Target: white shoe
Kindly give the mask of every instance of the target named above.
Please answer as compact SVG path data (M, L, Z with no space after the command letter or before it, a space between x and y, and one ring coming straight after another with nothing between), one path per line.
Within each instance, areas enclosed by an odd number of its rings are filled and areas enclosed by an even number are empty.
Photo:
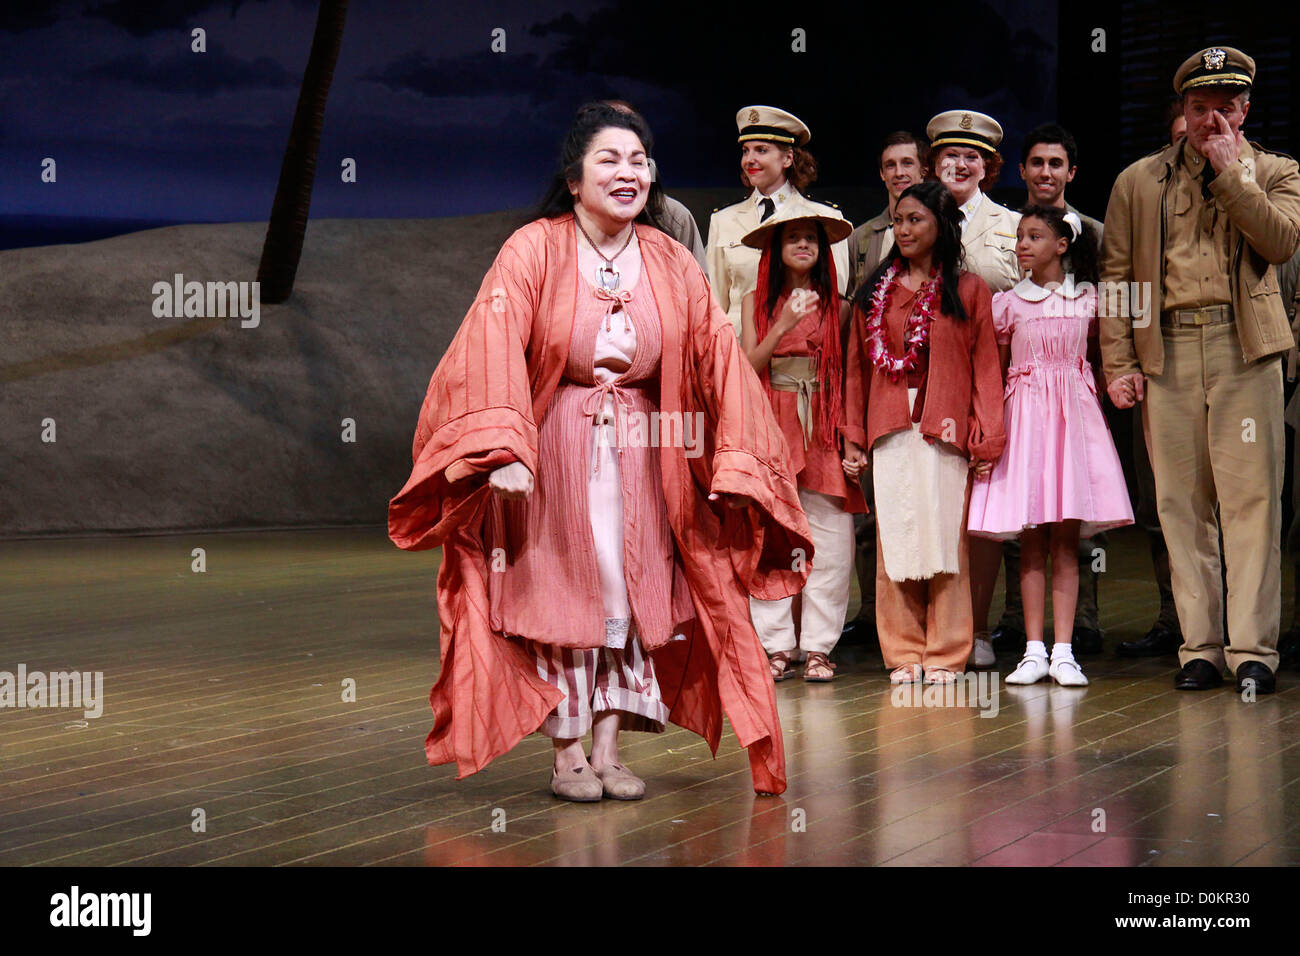
M990 640L986 637L978 637L974 639L973 649L967 665L976 669L986 669L996 666L996 656Z
M1058 685L1068 687L1078 687L1087 686L1089 682L1076 660L1072 658L1064 658L1053 661L1050 665L1049 672L1052 678Z
M1005 678L1005 683L1013 685L1027 685L1037 683L1049 674L1049 662L1045 656L1031 655L1023 658L1012 673Z

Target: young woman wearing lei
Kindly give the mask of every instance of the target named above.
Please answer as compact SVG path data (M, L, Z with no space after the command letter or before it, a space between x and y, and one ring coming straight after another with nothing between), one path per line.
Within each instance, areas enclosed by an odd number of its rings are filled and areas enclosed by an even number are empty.
M873 469L878 553L876 583L877 627L883 656L894 683L950 683L963 668L973 645L973 627L965 529L971 477L985 479L1005 445L1000 364L991 313L991 293L981 278L961 271L960 213L944 185L930 182L909 187L899 198L894 217L895 255L884 261L856 293L845 361L845 473L854 478L865 468Z

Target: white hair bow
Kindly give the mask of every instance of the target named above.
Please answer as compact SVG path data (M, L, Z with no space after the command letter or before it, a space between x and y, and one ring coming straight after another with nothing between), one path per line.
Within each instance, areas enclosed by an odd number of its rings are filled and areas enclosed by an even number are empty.
M1069 225L1073 236L1072 242L1078 239L1081 235L1083 226L1080 218L1077 213L1070 211L1063 216L1063 221Z

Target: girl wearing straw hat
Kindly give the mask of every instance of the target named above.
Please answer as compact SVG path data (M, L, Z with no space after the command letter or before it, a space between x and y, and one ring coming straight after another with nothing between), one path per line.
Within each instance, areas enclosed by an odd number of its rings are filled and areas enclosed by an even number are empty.
M743 237L745 247L759 252L756 289L743 296L741 344L766 390L788 451L787 461L798 486L798 497L809 522L814 550L811 572L800 596L772 601L750 598L751 619L768 655L774 681L790 678L797 646L806 656L803 679L819 683L832 680L834 667L828 658L840 636L848 604L853 563L853 514L867 511L859 483L845 480L839 427L843 422L841 324L848 316L848 306L839 296L831 246L849 236L852 226L841 217L826 215L816 206L797 196L772 218Z

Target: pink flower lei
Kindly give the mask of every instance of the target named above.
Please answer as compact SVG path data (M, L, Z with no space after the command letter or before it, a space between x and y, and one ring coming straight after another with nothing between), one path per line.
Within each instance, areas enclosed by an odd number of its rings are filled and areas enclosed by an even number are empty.
M872 364L896 382L901 374L916 369L921 350L927 347L930 327L939 295L939 284L936 271L932 271L930 280L924 284L918 292L914 311L908 318L904 336L905 354L900 358L891 353L887 339L884 317L900 271L899 263L894 262L874 289L871 308L866 320L866 337L868 356Z

